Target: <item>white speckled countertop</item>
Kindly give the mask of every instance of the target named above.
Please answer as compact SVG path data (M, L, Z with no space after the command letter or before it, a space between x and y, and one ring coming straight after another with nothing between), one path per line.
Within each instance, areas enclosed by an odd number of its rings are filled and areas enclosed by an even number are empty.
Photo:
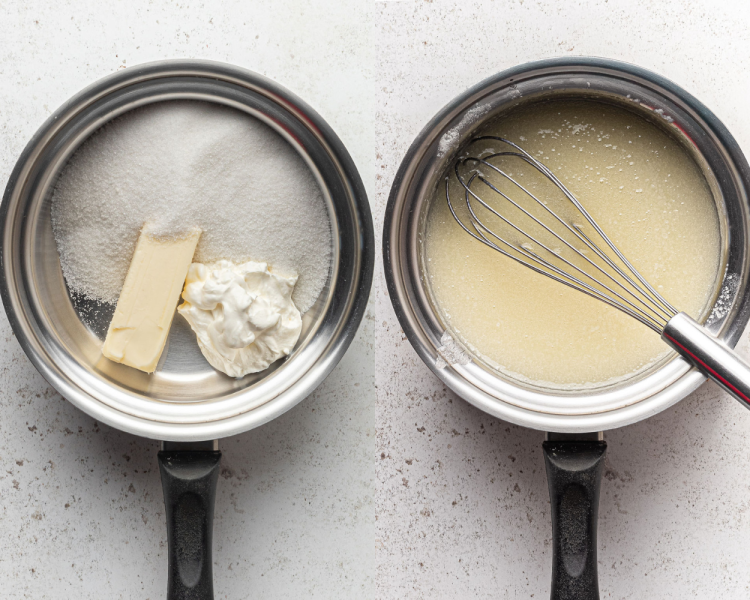
M551 539L548 493L541 449L544 434L494 420L448 392L423 364L404 337L392 310L381 274L373 294L378 324L376 346L378 398L377 535L376 598L384 600L549 598ZM750 114L746 107L750 89L750 6L741 2L612 0L427 2L377 2L375 11L376 67L376 227L380 227L392 179L411 141L438 110L469 86L501 70L531 60L557 56L594 55L636 63L664 75L690 91L711 108L750 154ZM619 599L750 598L750 575L745 558L750 547L750 472L746 460L750 446L750 413L712 384L707 384L675 407L644 422L606 434L609 450L601 497L599 531L599 575L602 597ZM742 354L749 357L747 333L741 345Z
M343 139L369 188L375 177L371 151L374 146L372 59L366 3L352 9L342 6L323 15L313 2L191 2L165 3L137 0L119 3L10 1L0 3L0 179L3 187L23 146L51 112L81 88L114 71L135 64L166 58L205 58L237 64L275 79L310 103ZM97 423L57 395L36 372L13 337L3 311L0 323L0 595L3 599L160 599L166 596L166 534L162 493L156 458L159 443L131 436ZM272 423L221 442L223 458L217 498L214 534L214 579L217 598L366 598L374 596L374 499L375 411L373 317L368 314L348 354L314 395Z
M62 0L56 3L7 1L0 5L0 179L3 185L26 141L56 107L87 84L119 68L161 58L194 57L231 62L269 76L304 98L333 126L351 152L370 193L378 242L389 188L404 152L427 121L460 91L499 70L530 60L554 56L595 55L633 62L671 78L711 107L750 154L750 118L744 104L750 90L750 11L742 2L609 0L557 2L532 0L455 2L408 0L385 2L155 2L135 0L111 6ZM224 457L215 518L214 574L217 598L376 598L380 600L548 597L551 554L548 494L541 452L542 434L490 418L448 392L421 362L402 334L388 298L379 261L370 310L348 355L313 396L273 423L222 442ZM166 562L164 511L156 459L157 444L99 425L58 396L36 372L18 346L3 314L0 320L0 595L4 598L164 598ZM750 574L744 561L750 538L750 470L746 466L750 414L710 383L675 407L639 424L608 433L609 455L600 503L599 568L602 598L741 598L750 596ZM740 351L750 358L747 334Z

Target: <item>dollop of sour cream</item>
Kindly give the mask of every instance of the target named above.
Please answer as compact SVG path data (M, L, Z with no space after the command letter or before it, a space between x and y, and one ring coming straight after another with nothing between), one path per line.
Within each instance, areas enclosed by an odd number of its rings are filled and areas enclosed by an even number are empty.
M291 297L298 276L278 274L269 270L267 264L251 261L240 264L222 260L209 265L194 263L190 266L182 296L185 302L178 307L178 312L186 318L196 335L199 346L207 361L215 368L234 378L266 369L270 364L291 352L301 333L301 316Z

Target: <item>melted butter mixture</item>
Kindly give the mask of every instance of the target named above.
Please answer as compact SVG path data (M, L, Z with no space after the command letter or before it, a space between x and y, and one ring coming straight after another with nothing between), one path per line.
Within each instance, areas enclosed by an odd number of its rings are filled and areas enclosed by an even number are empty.
M546 164L571 191L633 265L673 306L695 318L702 316L714 293L720 261L721 236L717 211L706 179L684 148L664 130L625 109L608 104L584 100L558 100L521 107L499 118L480 133L506 137ZM492 366L519 379L557 388L596 387L628 377L664 358L671 351L655 332L618 310L534 272L468 236L453 219L445 199L445 186L440 184L429 206L423 239L422 260L429 290L452 334ZM498 163L545 202L559 192L516 158L516 162ZM485 167L481 171L513 199L523 201L524 195L509 187ZM516 244L520 238L494 217L486 217L488 225ZM452 176L450 191L455 205L467 216L462 188ZM478 150L472 145L473 156L509 149L500 143L481 142ZM533 232L539 228L520 217L517 224ZM581 223L561 204L554 208L570 219ZM486 187L479 195L487 199Z

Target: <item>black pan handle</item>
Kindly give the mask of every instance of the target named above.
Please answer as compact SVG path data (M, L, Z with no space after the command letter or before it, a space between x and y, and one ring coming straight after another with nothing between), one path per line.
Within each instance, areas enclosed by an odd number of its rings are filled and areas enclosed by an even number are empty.
M597 570L597 528L600 485L606 450L606 441L544 441L543 446L550 495L553 544L552 588L551 600L600 600Z
M212 539L215 498L221 455L220 451L208 451L162 450L158 455L166 512L168 543L168 600L213 600L212 557Z

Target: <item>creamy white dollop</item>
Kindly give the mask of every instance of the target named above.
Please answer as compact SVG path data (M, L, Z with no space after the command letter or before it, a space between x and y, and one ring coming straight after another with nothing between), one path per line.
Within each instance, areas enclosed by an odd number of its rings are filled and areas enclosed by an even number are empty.
M178 312L186 318L196 335L202 353L213 367L233 377L239 377L266 369L270 364L291 352L299 337L301 329L301 316L291 297L298 275L281 275L269 270L267 264L251 261L240 264L222 260L209 265L194 263L190 266L182 295L185 302L178 307Z

